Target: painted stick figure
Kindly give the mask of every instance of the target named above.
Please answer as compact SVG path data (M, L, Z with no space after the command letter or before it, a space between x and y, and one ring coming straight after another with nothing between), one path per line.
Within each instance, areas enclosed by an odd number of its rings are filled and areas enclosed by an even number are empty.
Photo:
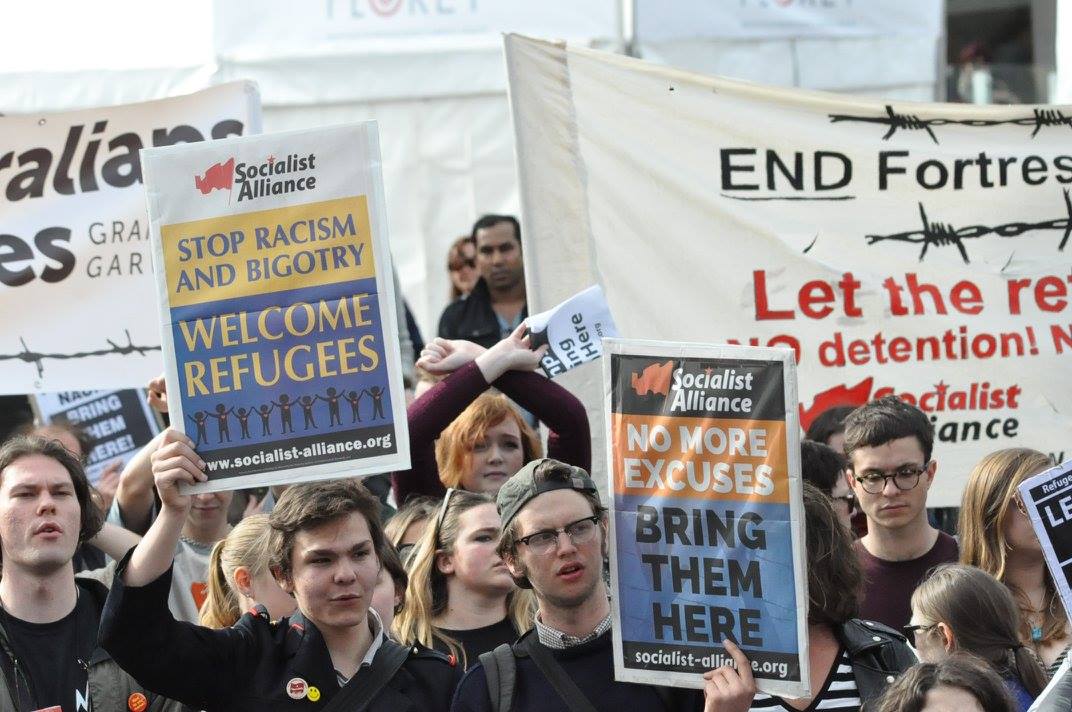
M196 424L196 431L195 448L203 442L207 442L206 422L208 418L208 414L202 411L197 411L190 415L186 415Z
M360 395L356 391L352 390L343 396L351 406L352 418L352 422L360 422L362 421L358 407L361 399L364 395L366 391L362 391Z
M313 396L305 395L300 400L300 404L303 411L304 419L304 429L306 430L317 427L313 416L313 408L316 402Z
M329 387L326 392L325 396L318 395L315 397L328 403L329 411L329 427L336 424L341 425L340 408L339 401L342 396L333 387Z
M229 417L233 412L233 408L229 409L223 404L218 404L214 412L208 413L209 417L213 417L217 420L218 430L218 438L220 443L226 442L230 442L229 427Z
M281 433L294 432L292 422L292 418L291 409L294 404L290 399L288 395L284 394L279 397L279 402L271 401L271 404L279 408L281 416Z
M377 418L384 418L383 399L384 391L378 386L373 386L366 391L372 399L374 413L373 414L374 419Z
M238 408L234 415L239 422L241 431L240 435L241 439L248 439L251 437L248 424L249 419L253 412L252 409L248 411L244 408Z
M261 420L262 426L262 436L271 435L269 416L272 410L274 410L274 405L267 405L265 404L260 406L260 409L256 411Z

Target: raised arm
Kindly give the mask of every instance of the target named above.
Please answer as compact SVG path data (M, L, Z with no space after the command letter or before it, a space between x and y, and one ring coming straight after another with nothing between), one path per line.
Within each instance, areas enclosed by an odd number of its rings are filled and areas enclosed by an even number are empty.
M192 496L180 494L179 484L194 484L208 479L203 471L204 463L193 449L193 440L171 427L162 433L161 445L151 456L153 477L161 499L161 511L134 551L123 573L123 582L129 586L143 586L155 580L170 569L186 517L192 503Z
M161 446L154 454L152 467L162 503L161 512L143 539L119 565L101 620L100 641L119 665L148 688L198 709L219 708L222 702L241 694L239 675L250 659L258 656L250 630L234 628L216 631L176 620L168 608L172 561L191 497L178 493L178 484L204 481L200 460L185 435L169 429Z
M576 466L591 472L591 432L586 410L582 402L567 390L539 373L510 370L494 381L492 385L547 426L549 430L547 456Z
M138 534L144 533L150 527L154 500L153 493L154 489L151 462L151 456L160 446L167 430L156 436L131 459L122 471L116 493L115 500L119 510L121 522L124 527Z

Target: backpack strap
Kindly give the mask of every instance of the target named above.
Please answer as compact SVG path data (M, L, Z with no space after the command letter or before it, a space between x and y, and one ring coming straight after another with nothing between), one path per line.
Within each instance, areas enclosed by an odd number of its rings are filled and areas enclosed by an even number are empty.
M357 672L321 712L363 712L373 700L401 668L409 656L411 650L385 637L371 665Z
M516 675L516 660L510 644L505 643L488 652L482 653L479 657L480 662L484 667L491 704L492 712L509 712L512 706Z
M533 661L568 707L573 712L597 712L591 702L555 658L548 648L539 643L533 635L521 643L528 643L523 647Z

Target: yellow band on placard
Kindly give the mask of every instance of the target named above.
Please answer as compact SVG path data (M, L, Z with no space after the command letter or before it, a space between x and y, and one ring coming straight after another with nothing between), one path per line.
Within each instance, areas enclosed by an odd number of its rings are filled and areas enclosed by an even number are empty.
M176 307L274 292L326 285L375 276L375 264L366 195L345 198L162 226L161 233L170 306Z

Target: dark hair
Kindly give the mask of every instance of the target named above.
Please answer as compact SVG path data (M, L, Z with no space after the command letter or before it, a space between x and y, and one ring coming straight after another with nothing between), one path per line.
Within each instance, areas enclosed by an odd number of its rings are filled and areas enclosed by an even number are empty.
M516 562L516 552L519 535L519 523L516 515L503 530L497 548L497 553L505 560L511 560ZM568 481L573 477L574 467L554 460L548 460L540 464L540 475L549 480L560 479ZM572 490L583 497L591 509L593 516L605 517L606 510L601 504L598 494L574 489ZM518 577L510 574L518 588L529 589L533 588L526 575Z
M812 421L805 434L806 439L826 444L831 437L845 431L845 419L855 408L851 406L834 406L823 411Z
M805 482L803 487L809 604L808 619L810 623L838 626L857 616L859 607L859 594L863 579L863 574L854 551L852 538L833 508L830 498L813 485Z
M891 684L876 702L871 712L921 712L925 709L927 694L933 689L944 686L957 688L971 694L985 712L1015 712L1016 708L1002 680L992 668L970 654L956 653L936 663L920 663L910 668Z
M845 420L845 454L851 463L853 452L860 447L877 447L897 439L913 436L918 440L926 462L930 462L934 438L934 427L930 420L919 408L906 402L895 396L887 396L868 403L854 410Z
M847 466L847 460L835 450L827 445L809 440L804 440L800 442L801 450L801 473L804 481L813 485L828 495L832 495L833 489Z
M75 439L81 452L78 458L84 465L91 452L93 440L81 425L65 420L58 419L46 424L28 423L22 426L16 431L16 435L35 436L50 440L57 439L47 434L51 431L65 432Z
M19 459L30 456L39 455L52 458L65 468L70 476L75 494L81 513L80 521L79 542L84 542L94 537L102 529L105 519L104 514L96 503L82 465L76 457L57 440L50 440L37 436L17 436L6 442L0 449L0 483L5 469Z
M394 608L394 613L398 613L405 604L405 594L408 581L408 575L396 548L388 543L382 550L381 562L387 573L391 576L395 592L399 597L399 602Z
M507 222L513 226L515 236L520 246L521 238L521 231L519 221L513 216L507 215L487 214L477 220L473 225L470 236L476 246L477 230L492 227L497 224Z
M985 571L964 564L943 564L933 569L911 595L912 608L933 624L944 623L951 629L956 649L973 654L990 663L997 672L1018 678L1033 698L1047 685L1045 674L1035 657L1023 645L1019 637L1020 617L1013 595L1007 587ZM938 630L932 629L926 635L939 635Z
M315 528L354 512L361 514L366 520L377 559L382 563L385 557L386 539L380 521L380 503L361 483L354 479L336 480L297 484L288 488L279 499L270 516L269 524L276 534L272 565L283 577L289 577L292 571L292 557L294 541L298 532Z

